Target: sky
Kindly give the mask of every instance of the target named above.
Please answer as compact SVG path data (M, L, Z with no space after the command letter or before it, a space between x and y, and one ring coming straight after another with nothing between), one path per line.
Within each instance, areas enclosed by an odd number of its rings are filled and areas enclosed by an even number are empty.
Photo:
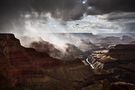
M13 12L16 13L23 11L25 12L26 11L31 11L29 10L33 9L39 12L39 13L44 11L46 12L48 11L53 13L54 12L58 9L58 10L71 11L71 9L75 9L77 6L76 13L80 14L77 12L83 12L86 8L84 7L91 6L92 6L96 8L103 13L108 12L119 11L117 10L122 11L135 11L135 1L133 0L54 0L56 1L52 0L1 0L0 2L1 6L0 4L0 9L2 14L11 13ZM92 12L88 14L93 14Z
M112 26L113 24L115 28L111 27L110 32L111 34L111 30L114 29L124 26L127 26L123 28L122 28L124 32L135 32L133 31L135 22L134 23L135 14L134 16L135 8L135 1L133 0L54 0L56 1L52 0L1 0L0 3L0 31L10 31L10 29L16 26L22 27L22 29L23 29L24 25L23 24L27 22L23 20L26 19L24 20L28 19L23 17L28 16L30 16L34 18L29 21L29 22L33 22L35 23L37 22L41 20L44 17L48 18L47 14L49 13L52 18L54 18L54 21L58 22L60 24L62 23L61 28L67 26L71 30L70 26L71 27L77 27L77 31L82 29L83 27L87 32L86 28L81 25L82 23L84 26L85 22L87 27L90 26L90 29L94 29L100 26L101 26L102 29L106 30L106 27L108 26L102 27L103 26L109 23L109 25L110 25L112 21ZM94 28L91 27L92 24L90 25L87 24L92 23L94 23ZM104 20L100 18L99 20L99 17L102 17L106 20ZM20 33L24 31L22 30L21 30L20 29ZM127 21L128 19L128 22L124 23L123 22ZM40 17L40 19L38 20L37 18ZM99 23L98 22L99 21L101 21L100 24ZM64 23L65 26L62 26L63 24ZM78 27L82 27L80 28L78 30ZM60 19L61 19L61 21L57 20ZM98 23L99 25L97 25L95 24ZM94 20L96 20L97 22L95 22ZM119 25L121 26L117 26L117 24ZM107 33L109 32L107 29ZM94 32L98 32L98 29L97 31ZM36 22L35 21L35 20L36 17ZM103 24L103 25L101 24L102 22ZM85 20L88 19L87 21ZM92 20L93 20L93 22L91 21Z
M71 56L72 52L74 53L73 56L76 56L76 53L81 52L87 51L88 50L94 48L94 44L91 43L97 43L96 38L102 38L97 35L102 35L104 38L104 35L116 35L120 37L119 35L123 33L135 33L135 0L0 0L0 33L12 33L16 36L15 37L19 39L21 44L22 45L26 47L31 47L31 43L36 42L34 43L41 44L46 44L46 42L51 44L56 48L66 54L58 54L61 55L67 55ZM78 35L72 34L74 33L78 33Z

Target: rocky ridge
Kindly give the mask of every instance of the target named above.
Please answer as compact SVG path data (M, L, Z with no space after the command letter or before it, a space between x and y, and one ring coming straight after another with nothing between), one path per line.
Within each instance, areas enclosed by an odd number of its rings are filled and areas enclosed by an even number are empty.
M33 90L134 90L135 88L135 80L134 75L135 77L134 62L134 51L135 53L134 45L117 45L113 47L108 50L98 51L94 52L90 57L88 61L94 66L94 70L90 66L82 64L82 60L78 59L71 61L67 61L56 59L51 57L45 52L38 52L32 48L28 48L22 47L19 40L15 38L16 37L12 34L0 34L0 89L3 90L7 89L8 90L27 90L25 89Z

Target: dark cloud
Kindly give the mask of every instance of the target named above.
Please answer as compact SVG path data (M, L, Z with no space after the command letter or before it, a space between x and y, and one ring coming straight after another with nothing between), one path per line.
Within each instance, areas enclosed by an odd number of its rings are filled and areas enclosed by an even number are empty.
M0 0L0 28L2 31L5 27L5 25L9 25L10 26L12 21L14 20L12 19L17 20L20 18L20 15L33 12L34 11L39 13L39 15L44 12L44 13L49 12L53 15L51 16L62 18L65 20L73 19L77 19L82 16L82 14L84 11L84 9L80 2L80 0ZM7 26L6 27L7 29Z
M78 17L82 15L82 13L84 13L87 7L92 6L94 9L94 11L88 11L90 12L89 14L97 13L99 12L103 13L117 11L135 11L135 0L88 0L88 1L84 6L81 2L82 0L51 0L1 0L0 3L0 15L8 15L15 16L21 12L28 12L32 10L35 10L40 13L43 12L50 12L54 14L55 14L56 10L58 10L62 13L61 14L65 15L65 18L68 15L72 16L71 18L75 18L75 16ZM73 13L73 16L72 15Z
M123 28L122 32L123 31L125 33L135 33L135 12L113 12L115 13L110 13L108 16L108 20L112 22L114 21L121 24Z
M89 0L89 6L92 6L96 8L96 9L100 11L100 13L105 13L119 11L126 11L130 12L131 11L135 11L135 0ZM90 12L89 14L91 14Z
M31 12L29 11L34 10L40 13L43 12L50 12L55 16L62 15L67 19L71 18L76 19L77 19L82 16L82 14L86 11L90 14L97 14L110 12L119 11L135 11L135 0L88 0L86 4L83 5L81 2L82 0L49 0L1 0L0 3L0 16L5 16L9 15L11 17L15 17L21 13L27 12ZM87 7L89 7L90 6L94 8L92 9L91 9L87 11ZM57 13L58 10L61 13L57 15L56 15Z
M1 14L0 15L3 16L8 15L12 16L16 16L20 14L21 13L31 12L33 10L39 13L46 12L50 12L53 14L51 15L56 15L57 13L58 10L61 16L62 14L64 18L65 15L65 17L70 18L69 16L71 16L72 19L75 15L78 15L82 13L83 11L83 6L81 4L80 0L54 0L56 1L52 0L1 0L0 3L1 4L0 7Z
M33 11L35 11L39 13L40 14L43 12L49 12L53 15L51 16L63 18L64 20L68 20L81 19L79 18L83 16L83 14L87 12L87 14L101 14L113 12L119 11L123 11L134 12L135 10L135 0L87 0L89 1L85 4L82 4L81 1L83 0L0 0L0 30L4 30L5 26L7 28L13 25L10 23L14 20L15 21L19 19L21 14L30 13ZM129 28L130 29L134 29L134 23L130 23L132 24L128 24ZM90 7L92 8L87 8Z

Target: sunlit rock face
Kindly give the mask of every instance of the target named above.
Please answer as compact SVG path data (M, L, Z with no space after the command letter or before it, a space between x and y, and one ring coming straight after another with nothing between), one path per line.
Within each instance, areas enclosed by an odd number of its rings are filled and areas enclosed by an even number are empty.
M101 77L102 78L109 78L107 79L111 82L115 82L123 80L122 81L122 82L129 83L134 85L135 83L134 81L135 79L134 77L135 73L134 74L135 68L134 70L135 60L134 62L135 58L135 47L134 49L135 45L133 44L118 44L118 45L110 47L110 49L97 51L96 52L92 54L90 62L91 62L95 70L95 72L102 75L103 74L103 77ZM110 81L113 80L115 81ZM106 76L104 77L104 75ZM130 75L130 79L129 77Z

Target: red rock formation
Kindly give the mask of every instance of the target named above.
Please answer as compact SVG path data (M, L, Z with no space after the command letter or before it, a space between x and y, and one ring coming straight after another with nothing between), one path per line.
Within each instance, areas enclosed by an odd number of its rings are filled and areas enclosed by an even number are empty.
M0 34L0 81L0 90L2 85L9 85L7 84L8 82L10 86L17 88L26 87L31 89L31 88L35 86L35 88L39 87L40 85L40 89L34 89L37 90L47 90L56 90L57 87L58 89L59 90L76 90L77 87L82 88L85 84L89 83L89 80L91 81L92 80L91 78L93 74L93 72L89 67L85 66L84 65L79 59L72 61L64 61L50 57L47 53L43 52L37 52L35 49L22 47L20 44L19 40L15 38L13 34ZM19 89L14 89L17 90L21 90ZM6 90L4 89L2 88L2 90ZM87 79L88 78L89 78L91 79ZM3 81L5 80L6 82Z
M40 53L31 48L25 48L21 46L19 40L15 38L16 37L12 34L0 34L0 72L11 80L12 84L15 85L17 81L16 78L23 75L21 74L24 72L28 72L26 71L31 70L35 71L38 67L38 69L44 68L48 68L50 67L52 68L56 66L58 66L63 62L57 59L52 58L46 53Z
M110 56L119 60L135 60L135 44L122 44L124 45L121 44L119 45L117 45L109 50L108 55L110 55Z
M46 53L44 52L38 52L35 50L31 48L25 48L21 46L19 40L15 38L13 34L0 34L0 90L8 90L4 88L10 86L14 87L16 88L12 90L23 90L27 89L34 90L80 90L82 89L85 90L93 89L91 90L95 90L98 88L97 87L104 90L109 87L103 87L108 85L112 85L111 82L113 82L113 79L119 81L118 79L128 82L134 83L134 76L135 74L132 72L134 71L129 68L130 67L134 66L134 64L125 65L121 64L120 65L116 63L115 67L114 65L113 67L112 63L108 64L112 68L110 70L107 66L107 71L109 71L110 72L105 72L105 71L97 75L95 75L94 71L88 66L84 66L82 62L79 59L72 61L65 62L51 57ZM122 55L125 57L130 52L132 52L133 54L134 49L134 45L118 45L113 48L109 50L109 52L110 56L115 57L119 59L122 59L117 57L119 56L117 55ZM106 83L102 85L101 81L98 80L105 80L103 79L107 79L107 85ZM124 52L126 54L123 54L124 49L125 50L130 51L128 52ZM132 71L131 73L125 71L125 70ZM111 75L110 71L111 71L111 73L113 68L113 72ZM117 50L121 50L118 53ZM130 78L128 77L130 74ZM115 86L117 85L113 85L113 87ZM132 59L134 58L133 56ZM87 87L86 89L84 88ZM107 89L110 90L112 89Z

